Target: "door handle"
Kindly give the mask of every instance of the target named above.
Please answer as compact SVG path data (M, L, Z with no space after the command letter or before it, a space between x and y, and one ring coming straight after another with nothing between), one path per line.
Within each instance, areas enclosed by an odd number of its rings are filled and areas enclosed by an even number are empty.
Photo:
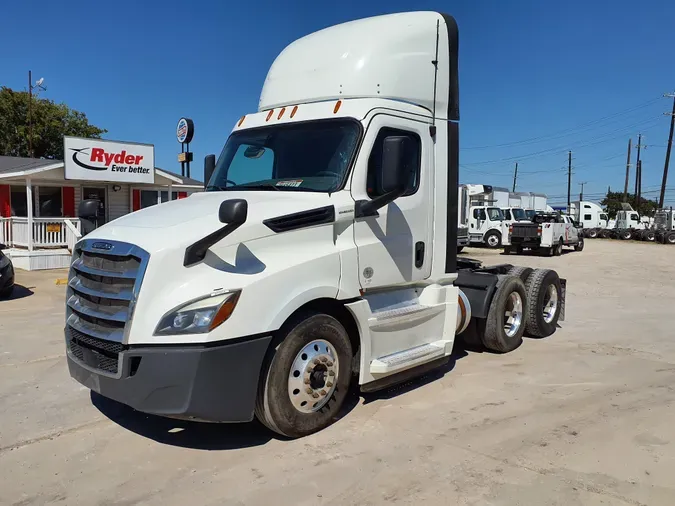
M415 248L415 267L417 268L421 268L424 262L425 243L420 241L416 243Z

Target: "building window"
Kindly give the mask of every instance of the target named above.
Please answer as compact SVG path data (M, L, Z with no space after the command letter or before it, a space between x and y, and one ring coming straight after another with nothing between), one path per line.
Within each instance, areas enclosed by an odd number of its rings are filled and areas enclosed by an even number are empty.
M140 208L143 209L155 205L159 203L163 203L168 201L168 190L161 191L155 190L140 190ZM178 200L178 191L173 191L171 195L171 200Z
M60 187L37 187L35 190L37 207L35 215L41 217L62 217L62 191Z
M21 187L11 186L11 215L18 217L27 217L27 205L26 190L25 186Z

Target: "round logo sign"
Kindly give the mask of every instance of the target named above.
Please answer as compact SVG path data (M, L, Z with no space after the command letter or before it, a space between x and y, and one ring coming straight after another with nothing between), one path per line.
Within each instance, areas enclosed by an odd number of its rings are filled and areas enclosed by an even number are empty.
M177 139L179 143L188 143L192 140L194 133L194 125L191 119L187 118L180 118L177 125L176 129L176 133Z

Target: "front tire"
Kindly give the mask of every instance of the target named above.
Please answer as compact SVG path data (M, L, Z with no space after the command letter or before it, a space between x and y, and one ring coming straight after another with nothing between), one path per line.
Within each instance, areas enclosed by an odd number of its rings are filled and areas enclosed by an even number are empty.
M664 244L675 244L675 232L670 232L664 236Z
M485 244L488 248L495 249L500 247L501 243L501 233L497 231L493 230L486 234L484 240Z
M529 336L542 338L552 335L556 329L562 306L562 288L558 274L554 270L544 269L536 269L529 276L525 284L527 295L527 310L526 331Z
M313 313L300 318L282 330L282 338L263 370L257 396L255 411L256 417L271 430L285 436L295 438L306 436L323 429L337 420L340 410L348 392L351 377L352 349L348 334L340 322L327 314Z

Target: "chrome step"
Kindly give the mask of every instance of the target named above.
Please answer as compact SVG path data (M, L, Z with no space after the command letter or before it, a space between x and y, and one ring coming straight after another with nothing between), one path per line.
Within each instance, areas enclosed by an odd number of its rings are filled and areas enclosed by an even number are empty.
M417 304L376 312L369 318L369 325L371 329L381 326L406 322L407 323L420 319L427 318L443 312L446 306L443 304L432 306L428 306Z
M439 341L434 343L429 343L374 359L370 365L370 370L371 374L386 374L409 368L441 357L445 355L446 341Z

